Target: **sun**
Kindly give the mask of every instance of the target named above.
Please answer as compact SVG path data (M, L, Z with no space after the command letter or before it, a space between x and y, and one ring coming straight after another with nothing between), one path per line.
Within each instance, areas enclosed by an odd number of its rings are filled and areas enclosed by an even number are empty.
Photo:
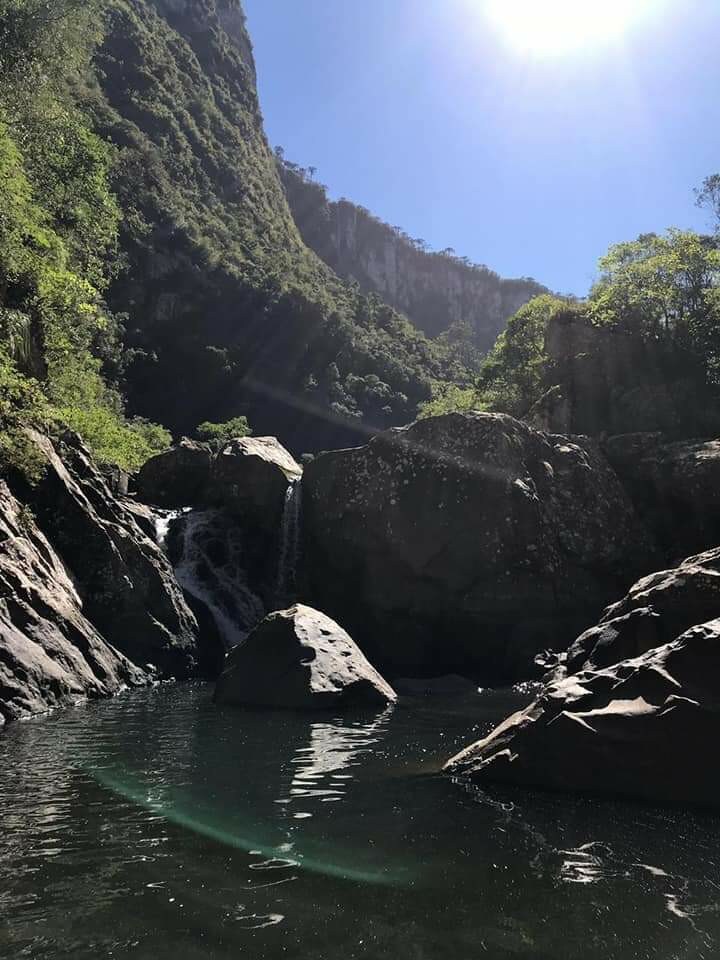
M521 51L541 55L559 55L599 45L622 37L655 0L486 0L487 13L490 19L505 36L506 40Z

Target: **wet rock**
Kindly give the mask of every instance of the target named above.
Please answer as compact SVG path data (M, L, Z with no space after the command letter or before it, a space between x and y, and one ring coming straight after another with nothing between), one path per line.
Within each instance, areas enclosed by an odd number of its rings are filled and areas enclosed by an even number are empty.
M73 434L53 442L40 434L31 434L46 464L41 479L32 486L15 477L12 482L16 497L31 508L41 529L69 571L82 601L85 614L106 640L137 664L154 663L162 676L188 677L195 674L199 657L197 623L186 603L168 560L160 548L141 528L123 502L113 496L85 448Z
M396 696L393 690L372 666L347 633L327 616L307 606L297 605L287 610L274 613L265 618L243 643L228 654L224 671L218 682L215 698L218 703L240 705L298 708L335 708L343 706L381 706L395 702Z
M277 534L289 485L302 477L302 468L275 437L246 437L232 440L220 450L214 463L210 499L212 503L240 516L251 526L273 535Z
M149 682L149 673L136 666L106 642L84 614L80 597L60 559L38 527L30 511L19 504L5 483L0 480L0 729L7 720L14 720L86 697L108 696L126 687Z
M669 643L603 669L583 671L548 685L539 698L527 709L513 715L488 736L453 758L446 767L448 773L480 784L501 783L610 796L713 807L720 807L720 773L713 754L720 730L720 618L694 626Z
M596 443L588 439L543 434L506 415L473 413L437 417L379 435L365 447L322 454L306 467L303 483L305 593L309 601L345 623L375 663L389 675L432 676L442 672L473 673L486 685L511 683L533 676L533 657L544 648L562 649L636 576L653 566L652 548L627 495Z
M210 479L213 457L210 445L183 439L178 445L163 453L148 460L141 469L137 478L137 487L140 497L144 502L166 508L181 508L187 506L199 506L204 503Z

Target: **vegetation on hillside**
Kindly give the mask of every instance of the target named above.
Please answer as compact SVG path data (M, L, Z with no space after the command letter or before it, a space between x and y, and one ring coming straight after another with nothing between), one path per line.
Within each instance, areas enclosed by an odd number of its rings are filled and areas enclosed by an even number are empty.
M599 276L587 301L572 301L550 296L537 297L512 318L488 355L472 391L448 391L425 409L432 412L473 407L498 410L541 422L561 401L568 415L567 428L585 432L658 428L677 434L704 433L720 424L717 410L720 397L720 247L719 238L671 228L664 236L650 234L613 246L599 264Z
M531 278L505 279L484 265L473 263L450 248L434 252L423 238L413 238L400 227L387 224L363 207L344 198L332 203L326 187L315 179L316 169L300 167L286 158L283 149L278 147L276 153L278 168L290 206L304 240L339 276L355 280L365 293L375 293L406 314L417 327L433 338L441 338L451 351L456 347L465 352L487 350L506 321L524 302L544 292L545 288ZM460 359L462 354L456 350L453 355Z
M0 453L5 461L27 466L28 449L22 427L28 423L61 424L77 431L88 441L99 458L132 469L168 441L168 434L150 424L126 421L119 394L103 376L103 364L117 367L120 353L117 322L102 301L115 251L119 209L108 188L109 153L75 105L68 86L86 67L99 30L98 4L66 0L0 0L0 235Z
M175 433L188 432L200 421L222 422L239 414L247 416L260 433L276 433L301 449L347 441L360 432L412 420L420 403L429 398L433 381L466 376L461 364L445 346L431 343L396 312L339 280L302 241L289 210L262 127L249 42L242 20L219 17L213 0L200 5L144 0L107 0L106 35L96 57L98 82L83 97L97 130L116 146L112 183L124 213L119 232L124 262L107 295L114 311L129 315L125 340L129 351L126 381L132 411L166 422Z
M553 423L562 411L569 430L655 429L701 433L712 421L720 389L720 256L717 238L675 230L616 245L601 262L598 282L585 303L553 297L526 279L519 294L542 293L516 312L484 360L470 321L447 322L446 306L429 296L423 306L434 341L376 295L338 278L316 252L331 243L331 205L314 175L276 158L265 143L250 44L238 0L0 0L0 425L0 459L31 468L24 426L69 427L82 435L100 460L134 469L172 439L164 424L178 435L198 428L213 440L248 430L277 434L298 451L353 442L376 430L451 409L490 408ZM425 262L495 277L445 251L437 254L354 207L372 235L390 234ZM709 177L697 196L720 220L720 177ZM291 189L295 214L305 204L302 238L285 199Z

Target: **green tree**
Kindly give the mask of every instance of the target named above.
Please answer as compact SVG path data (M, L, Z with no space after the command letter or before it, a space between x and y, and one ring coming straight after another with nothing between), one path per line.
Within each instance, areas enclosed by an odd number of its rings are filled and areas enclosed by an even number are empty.
M198 439L209 442L218 443L223 443L235 438L240 438L253 435L246 416L239 416L222 423L215 423L206 421L198 425L195 432Z
M545 346L546 333L551 320L561 312L576 308L572 302L546 294L535 298L519 310L510 320L506 329L498 338L483 364L477 385L477 391L484 405L491 409L522 417L540 397L547 387L549 361Z
M634 241L613 246L600 263L601 275L591 294L590 315L595 324L614 327L636 337L664 345L668 350L691 354L703 365L708 381L717 382L720 363L720 251L716 238L671 228L665 235L647 234Z

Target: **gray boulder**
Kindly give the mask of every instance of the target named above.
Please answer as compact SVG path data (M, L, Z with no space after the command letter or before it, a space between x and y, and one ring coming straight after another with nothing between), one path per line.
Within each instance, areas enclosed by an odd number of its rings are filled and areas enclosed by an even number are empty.
M498 783L681 804L720 808L720 772L714 753L720 732L720 618L696 625L671 642L641 655L602 669L584 671L550 684L531 706L508 719L483 740L477 742L451 760L445 769L452 775L481 784Z
M209 498L212 503L240 516L251 526L273 535L277 535L289 485L302 477L302 468L275 437L246 437L232 440L219 451L214 462L211 489Z
M205 501L211 474L213 455L209 445L189 440L184 438L179 444L169 450L150 459L143 466L137 475L137 487L140 497L144 502L168 509L190 506L201 506Z
M396 696L393 690L372 666L347 633L327 616L307 606L297 605L289 609L271 614L262 621L244 643L234 648L227 656L225 668L218 682L215 695L216 702L224 704L296 708L336 708L344 706L382 706L395 702Z
M651 574L635 583L624 598L607 609L597 625L582 633L568 650L565 661L565 672L574 673L582 669L608 666L625 659L632 658L671 641L695 625L720 616L720 547L684 561L676 567Z
M151 678L148 672L136 666L106 642L84 615L81 599L60 559L38 527L30 511L20 505L4 482L0 481L0 729L6 721L20 719L49 708L68 704L82 698L108 696L130 686L147 683Z
M445 673L473 674L484 685L511 683L532 676L534 656L545 648L563 649L636 576L654 565L653 549L620 482L595 442L588 439L544 434L506 415L474 413L439 416L379 435L361 448L322 454L306 467L303 483L303 523L307 600L345 623L380 669L395 676L435 676Z

